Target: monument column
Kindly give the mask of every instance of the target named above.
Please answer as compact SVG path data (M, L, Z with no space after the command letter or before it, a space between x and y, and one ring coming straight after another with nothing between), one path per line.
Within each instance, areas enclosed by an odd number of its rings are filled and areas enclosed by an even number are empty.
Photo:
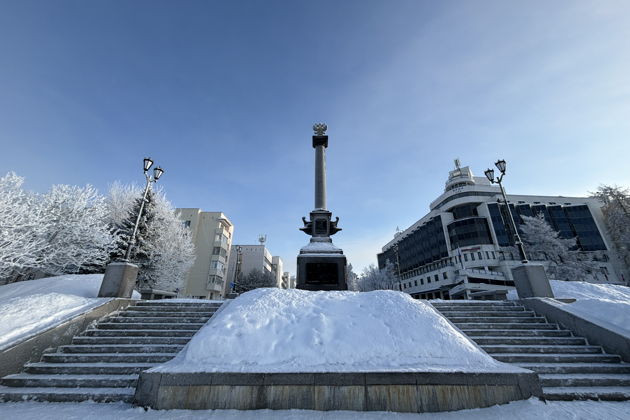
M341 249L333 245L331 236L341 230L337 225L339 218L333 221L331 212L327 210L326 197L326 174L325 151L328 146L327 125L320 123L313 126L314 134L312 138L315 155L315 208L310 214L310 221L302 218L304 225L300 230L311 236L309 243L301 249L297 259L297 278L296 285L297 289L316 290L347 290L346 279L346 259Z

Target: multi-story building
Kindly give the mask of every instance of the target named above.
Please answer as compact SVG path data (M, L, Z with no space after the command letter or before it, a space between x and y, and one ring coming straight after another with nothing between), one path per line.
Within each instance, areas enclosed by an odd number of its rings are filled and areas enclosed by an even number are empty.
M514 287L511 269L520 263L517 253L511 250L514 243L514 234L508 219L507 207L503 203L499 187L492 184L484 177L474 177L469 167L458 167L449 173L444 192L430 204L430 212L404 231L396 233L393 239L384 246L378 257L379 268L384 268L389 260L400 282L399 288L417 298L480 298L499 295ZM548 223L564 238L576 238L578 250L583 258L595 262L597 269L590 280L596 282L624 283L623 269L605 228L600 203L593 198L553 196L508 195L509 209L521 231L522 217L543 214Z
M196 259L187 276L184 288L180 291L179 296L186 297L216 299L222 298L225 287L227 269L230 253L234 226L222 212L204 212L197 208L180 208L176 210L179 217L186 226L190 228L192 238L196 251Z
M273 257L264 245L233 245L230 254L230 259L227 271L226 293L231 290L230 284L235 282L237 275L247 276L251 272L255 270L270 274L276 277L273 264Z
M283 268L283 263L282 259L278 256L273 256L272 259L272 272L274 275L276 279L276 287L283 288L282 286Z

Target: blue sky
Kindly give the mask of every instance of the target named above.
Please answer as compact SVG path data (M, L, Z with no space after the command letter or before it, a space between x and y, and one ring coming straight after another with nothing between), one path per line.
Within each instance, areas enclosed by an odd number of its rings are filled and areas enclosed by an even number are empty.
M328 174L328 205L344 230L334 237L357 271L376 260L376 252L392 237L397 226L406 227L428 212L428 204L440 194L455 157L479 175L499 157L508 160L507 191L520 194L585 195L602 183L630 186L630 24L630 3L623 1L298 1L55 1L1 0L0 11L0 172L14 171L27 178L27 188L43 192L55 183L92 184L104 192L113 181L142 182L141 159L148 154L167 170L160 183L175 206L225 212L235 225L235 243L255 243L259 233L267 233L269 249L294 273L296 254L309 238L297 229L313 206L313 150L310 144L311 124L322 120L329 125Z

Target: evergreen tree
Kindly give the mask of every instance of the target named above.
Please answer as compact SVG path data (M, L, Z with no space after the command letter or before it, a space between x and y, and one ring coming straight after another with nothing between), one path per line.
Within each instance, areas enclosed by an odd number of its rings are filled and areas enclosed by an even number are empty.
M239 280L235 286L235 292L239 293L243 293L257 288L270 287L276 287L276 278L272 273L265 271L253 270L247 274L243 276L239 276Z

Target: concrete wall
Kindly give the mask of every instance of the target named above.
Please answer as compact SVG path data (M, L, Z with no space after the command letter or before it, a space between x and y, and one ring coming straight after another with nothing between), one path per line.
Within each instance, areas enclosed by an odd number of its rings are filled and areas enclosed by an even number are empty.
M626 335L619 331L597 324L596 321L591 321L562 309L563 304L553 299L547 298L529 298L520 300L523 305L541 315L545 316L549 321L557 323L570 330L579 336L585 337L589 342L589 344L602 346L608 353L617 354L626 362L630 362L630 336Z
M289 409L424 412L446 411L490 406L542 395L537 375L533 373L438 373L416 372L331 373L176 373L142 372L135 396L135 404L156 409Z
M134 301L130 299L112 299L99 306L88 311L58 325L50 328L33 337L24 340L5 350L0 353L0 377L21 372L25 363L39 361L46 350L64 345L70 344L74 336L87 329L90 324L110 314L115 311L121 310L132 304Z

